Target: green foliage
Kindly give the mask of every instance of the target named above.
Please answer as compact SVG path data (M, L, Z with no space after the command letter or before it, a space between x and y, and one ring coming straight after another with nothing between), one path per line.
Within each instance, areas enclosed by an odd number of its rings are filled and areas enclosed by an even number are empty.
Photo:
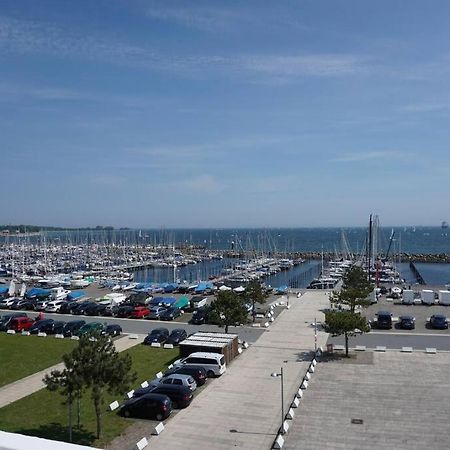
M256 318L256 303L264 304L268 296L268 295L259 282L255 281L251 281L247 286L244 295L244 300L252 302L252 316L254 322Z
M119 355L111 339L99 332L94 332L82 336L77 347L69 354L63 356L65 367L64 371L53 371L50 376L46 376L44 380L49 390L59 390L66 398L70 406L72 402L76 391L80 396L83 389L90 389L91 397L95 410L97 422L97 440L102 436L102 408L106 394L120 394L127 391L136 378L136 374L131 371L132 361L129 354Z
M361 316L360 314L349 311L329 311L325 313L325 323L323 327L325 331L335 336L345 335L346 356L348 354L348 337L363 332L368 332L370 328L365 317Z
M332 304L340 307L344 306L354 313L357 306L366 307L370 305L370 300L367 299L373 289L373 285L368 281L366 272L360 267L354 266L345 272L343 279L343 285L340 292L334 292L330 300Z
M216 299L212 303L209 318L213 323L217 323L221 327L225 327L225 333L228 333L229 326L242 324L247 322L247 310L244 304L244 300L237 294L233 291L220 291Z

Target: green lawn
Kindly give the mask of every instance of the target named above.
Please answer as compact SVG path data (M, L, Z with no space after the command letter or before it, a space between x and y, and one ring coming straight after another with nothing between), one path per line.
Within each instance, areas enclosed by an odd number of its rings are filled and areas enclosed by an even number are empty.
M0 333L0 362L1 366L0 375L0 387L42 370L62 361L62 355L69 352L76 345L75 342L69 339L58 339L49 336L44 338L33 336L9 335L5 333Z
M56 393L52 393L44 389L0 409L0 422L2 430L57 440L68 441L68 408L63 403L63 397ZM117 413L108 411L108 404L114 400L121 402L122 398L115 396L109 397L104 405L103 428L103 437L100 441L95 439L96 422L94 410L88 392L82 397L81 408L81 429L73 428L73 442L88 445L103 446L121 433L131 424L133 420L121 418ZM157 372L164 369L178 357L178 349L159 349L141 345L138 345L126 351L132 356L133 368L138 374L135 389L143 380L153 378ZM73 412L75 418L76 412L74 407Z

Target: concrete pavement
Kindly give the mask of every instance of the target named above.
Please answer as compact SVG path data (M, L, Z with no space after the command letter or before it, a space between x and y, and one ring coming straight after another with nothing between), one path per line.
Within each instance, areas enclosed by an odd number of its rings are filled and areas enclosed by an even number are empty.
M0 408L5 406L31 394L45 387L45 385L42 381L45 375L50 373L53 370L62 370L64 367L63 363L60 363L21 379L0 388ZM121 352L142 342L144 336L140 335L138 339L131 339L125 336L114 341L117 351ZM47 337L44 339L54 339L54 337Z
M450 393L448 375L450 368L450 354L444 353L430 355L423 352L404 354L397 352L362 352L349 359L335 359L329 360L325 357L317 364L315 372L296 412L283 448L289 450L304 449L395 449L399 450L420 449L447 449L450 430Z
M222 377L208 381L209 385L196 397L190 407L179 412L166 422L166 428L160 436L150 438L150 447L164 449L179 448L200 450L225 449L236 447L248 449L265 449L270 448L281 425L281 409L280 378L272 378L270 373L279 372L283 366L284 378L284 407L286 413L308 367L314 345L314 329L311 323L315 320L325 320L320 310L328 306L328 294L320 292L308 292L299 298L290 298L290 310L286 309L260 338L231 363L226 372ZM125 447L122 438L112 442L108 449L133 449L136 442L129 442L129 446ZM326 345L327 333L318 332L318 346ZM150 437L150 425L146 438Z

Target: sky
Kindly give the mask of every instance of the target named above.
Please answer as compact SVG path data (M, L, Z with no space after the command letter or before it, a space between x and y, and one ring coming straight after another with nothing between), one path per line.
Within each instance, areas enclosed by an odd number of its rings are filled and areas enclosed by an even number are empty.
M440 225L441 220L450 220L450 37L448 0L304 0L290 1L52 0L0 0L0 159L2 168L1 223L70 226L112 225L118 227L283 227L367 225L369 213L376 213L385 225Z

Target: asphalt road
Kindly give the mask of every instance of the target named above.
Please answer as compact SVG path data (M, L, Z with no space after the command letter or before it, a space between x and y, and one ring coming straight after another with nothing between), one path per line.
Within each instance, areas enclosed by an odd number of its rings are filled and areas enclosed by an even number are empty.
M98 322L110 324L120 324L124 333L137 334L145 334L150 333L153 329L162 327L166 328L170 331L176 328L184 328L188 334L200 331L220 332L223 333L224 329L214 325L194 325L176 321L159 321L143 319L126 319L100 316L100 317L91 316L44 313L46 318L50 318L61 321L84 320L87 322ZM251 343L255 342L265 331L260 328L251 328L252 327L229 327L229 333L238 334L240 339ZM39 313L35 311L13 311L16 312L25 312L30 317L36 317ZM13 312L9 310L0 310L0 315L7 314Z
M390 332L373 332L349 338L349 347L353 348L357 345L363 345L372 350L378 346L384 346L388 349L400 349L403 347L411 347L414 349L423 350L427 348L435 348L438 350L450 351L450 332L446 330L446 334L426 333L417 333L406 331L401 332L394 330ZM340 345L344 345L344 339L342 335L338 337L330 337L327 343L331 343Z

